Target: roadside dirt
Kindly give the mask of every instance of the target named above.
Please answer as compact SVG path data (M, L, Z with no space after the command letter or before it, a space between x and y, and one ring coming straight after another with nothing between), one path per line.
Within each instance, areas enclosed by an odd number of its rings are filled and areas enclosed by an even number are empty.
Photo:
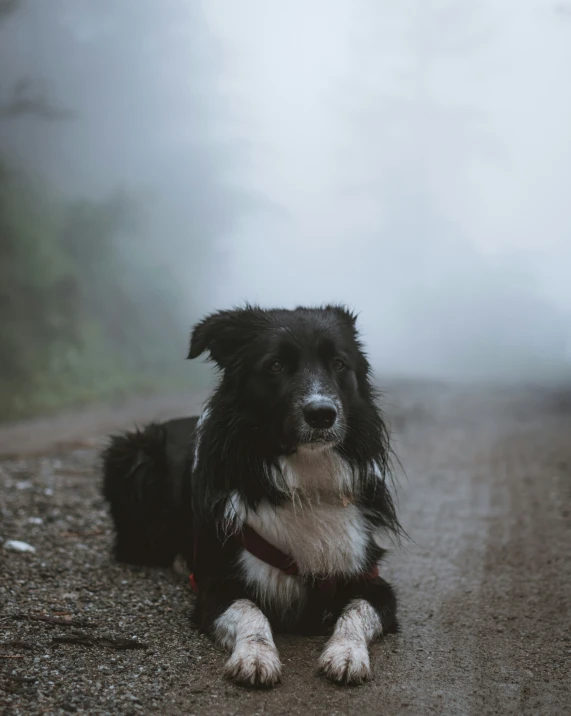
M402 632L372 646L373 681L351 690L335 686L315 676L315 667L324 639L277 638L284 667L283 683L273 691L248 691L221 680L225 655L189 626L192 596L182 567L175 571L120 567L110 559L111 527L99 490L98 450L107 431L197 410L201 397L180 396L137 401L120 409L102 409L0 429L0 540L0 669L0 707L2 714L185 714L238 716L242 714L412 714L518 714L558 715L570 713L569 667L571 652L571 404L541 390L465 388L402 382L388 387L385 405L395 429L394 446L407 475L399 474L399 512L411 540L393 548L385 575L398 587ZM8 551L5 542L18 539L36 548L34 553ZM29 620L29 616L48 615L49 621Z

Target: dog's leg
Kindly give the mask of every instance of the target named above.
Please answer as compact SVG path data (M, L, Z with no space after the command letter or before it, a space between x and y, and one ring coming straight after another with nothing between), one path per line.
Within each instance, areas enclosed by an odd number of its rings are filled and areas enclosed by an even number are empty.
M214 622L214 636L219 643L233 653L225 666L225 676L241 683L254 686L272 686L281 679L281 664L268 620L254 603L246 599L240 599L233 602Z
M319 660L319 669L326 677L335 682L351 684L359 684L369 679L371 674L368 644L383 633L383 626L380 613L367 599L359 598L350 602L336 622L333 635L328 642Z

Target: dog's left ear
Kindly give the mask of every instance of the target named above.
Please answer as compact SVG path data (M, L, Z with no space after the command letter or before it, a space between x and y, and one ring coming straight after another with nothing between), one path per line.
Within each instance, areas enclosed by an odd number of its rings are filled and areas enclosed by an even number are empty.
M327 305L325 309L334 313L336 317L348 325L355 331L356 329L357 314L349 309L345 306L341 305Z
M193 359L207 351L212 359L222 368L226 368L242 347L247 344L257 313L256 309L248 307L233 310L221 311L211 314L194 326L191 336L188 358Z

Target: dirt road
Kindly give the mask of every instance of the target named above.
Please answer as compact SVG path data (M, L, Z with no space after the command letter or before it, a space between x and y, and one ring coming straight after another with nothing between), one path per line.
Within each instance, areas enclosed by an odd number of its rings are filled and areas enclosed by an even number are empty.
M0 431L0 476L2 480L0 538L28 542L36 552L12 552L0 547L0 702L6 714L88 713L93 714L352 714L451 714L517 714L560 715L570 713L571 599L571 408L539 390L464 389L422 384L394 384L387 393L387 410L395 426L395 447L407 474L399 477L400 516L412 540L393 550L386 572L400 593L401 634L384 639L372 648L374 680L359 688L343 689L316 677L314 670L324 639L277 638L284 666L284 682L272 692L247 691L220 679L225 655L189 627L188 618L192 598L183 571L137 569L114 565L109 556L111 532L97 477L97 449L102 431L139 419L183 413L187 397L135 404L119 413L104 410ZM41 614L64 621L64 625L28 619Z

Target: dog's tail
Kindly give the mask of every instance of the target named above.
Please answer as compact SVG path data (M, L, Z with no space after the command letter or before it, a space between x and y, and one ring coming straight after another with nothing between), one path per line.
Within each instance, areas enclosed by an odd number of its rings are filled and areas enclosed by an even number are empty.
M195 422L192 418L160 424L151 424L143 429L112 436L109 444L103 453L103 495L109 503L116 534L114 553L118 561L132 564L154 566L170 566L180 551L187 557L190 546L181 531L181 485L185 478L185 470L192 433L186 433L187 441L178 445L174 459L172 454L173 438L183 434L182 428L192 429ZM177 423L176 429L170 428Z

